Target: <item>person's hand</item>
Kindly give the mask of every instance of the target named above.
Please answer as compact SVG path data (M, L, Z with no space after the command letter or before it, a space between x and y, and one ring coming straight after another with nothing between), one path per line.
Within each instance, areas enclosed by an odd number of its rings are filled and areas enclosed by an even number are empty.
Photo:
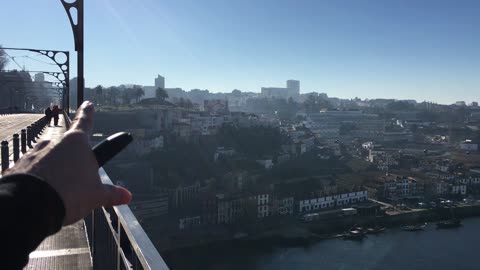
M117 186L102 184L99 175L97 162L88 142L88 135L92 129L94 109L93 104L87 101L80 106L70 129L59 142L43 141L37 144L33 150L21 158L12 168L8 170L6 174L23 173L35 175L42 178L57 191L64 203L66 214L63 225L71 224L87 216L94 209L103 206L107 207L129 203L132 195L127 189Z

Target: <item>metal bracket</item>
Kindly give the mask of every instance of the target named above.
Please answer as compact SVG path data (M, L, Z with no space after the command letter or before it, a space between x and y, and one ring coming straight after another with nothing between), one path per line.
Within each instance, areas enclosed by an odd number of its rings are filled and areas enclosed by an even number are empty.
M69 89L69 73L70 75L69 68L70 56L68 51L48 50L37 49L25 48L1 48L7 50L13 50L28 51L40 54L47 57L55 63L62 72L47 72L41 71L42 73L52 75L63 84L64 92L64 96L68 97ZM65 56L65 61L62 61L57 58L60 54ZM63 104L69 109L69 106L68 98L66 100L67 104ZM62 73L64 77L62 80L60 77Z
M83 101L84 97L84 0L75 0L68 2L65 0L60 0L68 16L74 37L74 43L75 51L77 51L77 106L78 108ZM76 11L76 21L74 21L72 14L72 10Z
M78 14L81 12L83 13L83 0L76 0L70 3L65 0L60 0L68 16L74 37L75 48L75 52L83 49L83 14ZM77 13L77 21L74 21L74 19L72 15L72 9L75 9Z
M41 73L45 74L50 75L56 78L62 86L64 88L66 88L67 84L66 80L65 79L61 79L60 75L64 74L59 72L55 72L41 71Z
M64 84L64 86L68 88L69 76L69 63L70 59L68 51L46 50L26 48L1 48L7 50L13 50L28 51L37 53L43 55L47 57L55 63L62 72L46 72L40 71L46 74L52 75ZM66 61L59 61L56 56L64 54ZM64 78L62 80L58 75L63 74Z

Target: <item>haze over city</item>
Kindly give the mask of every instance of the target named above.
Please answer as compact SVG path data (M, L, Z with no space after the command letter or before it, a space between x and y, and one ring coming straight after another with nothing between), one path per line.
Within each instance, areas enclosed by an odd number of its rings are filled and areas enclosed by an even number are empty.
M99 1L86 1L85 40L86 83L90 88L100 84L106 86L125 84L151 85L155 76L160 73L167 78L166 87L180 87L186 90L195 88L208 89L212 92L229 92L234 89L257 92L264 86L282 86L288 78L302 81L301 93L316 91L343 98L389 98L425 100L448 104L461 100L476 101L480 79L480 33L478 12L480 5L479 1L389 1L388 7L383 1L237 1L142 1L136 2L103 0ZM2 42L4 47L22 47L24 43L34 48L50 48L73 50L73 37L62 7L56 1L13 1L2 7L1 24L15 26L0 28L0 37L10 37ZM32 70L45 64L17 57L18 64L27 66ZM72 74L76 73L74 59L71 64ZM11 61L8 68L20 68ZM26 18L37 23L25 23Z
M477 269L480 220L480 0L263 0L259 1L193 0L4 0L0 6L0 210L0 241L7 249L0 252L1 269L95 269L224 270L239 269L268 270L365 269L374 270Z

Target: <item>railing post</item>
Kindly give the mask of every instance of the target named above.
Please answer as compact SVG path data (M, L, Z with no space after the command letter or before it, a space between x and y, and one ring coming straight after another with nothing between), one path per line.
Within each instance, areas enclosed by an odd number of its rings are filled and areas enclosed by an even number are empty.
M33 133L32 126L28 126L27 129L27 145L29 148L33 148L32 143L34 134L33 136Z
M21 131L21 151L24 155L26 152L26 143L27 141L26 137L27 133L26 135L26 131L27 130L23 129Z
M85 217L84 221L85 223L87 233L87 237L89 241L90 245L90 250L92 258L94 253L93 251L94 249L93 250L94 244L93 246L94 236L94 227L93 225L94 211L92 210L91 214Z
M13 134L13 159L15 163L19 158L20 154L19 139L19 135L20 134L17 133Z
M36 138L38 138L39 134L39 127L38 122L34 122L32 125L33 133L32 141L36 143Z
M42 131L44 131L46 127L46 117L44 117L46 116L42 117L40 121L41 123Z
M43 126L41 120L37 120L39 121L36 121L37 129L37 137L39 137L43 130Z
M2 141L1 144L1 156L2 160L1 165L2 172L9 168L9 152L8 141Z
M39 130L39 134L42 134L44 129L43 119L40 119L38 122Z

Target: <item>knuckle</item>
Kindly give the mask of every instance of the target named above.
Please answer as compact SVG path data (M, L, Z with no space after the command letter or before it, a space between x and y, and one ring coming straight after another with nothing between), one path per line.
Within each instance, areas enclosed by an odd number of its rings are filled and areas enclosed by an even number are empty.
M63 139L63 142L68 143L73 143L84 142L87 138L86 134L82 131L77 130L73 130L68 132L67 132Z
M75 122L82 121L87 121L89 119L85 113L80 113L80 114L76 116L74 120Z

